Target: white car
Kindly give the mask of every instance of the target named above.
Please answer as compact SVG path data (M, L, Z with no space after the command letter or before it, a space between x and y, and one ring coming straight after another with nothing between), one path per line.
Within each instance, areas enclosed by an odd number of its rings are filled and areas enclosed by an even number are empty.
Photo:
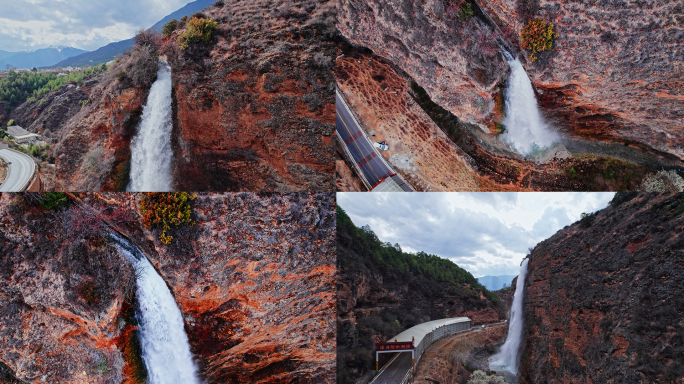
M383 150L388 150L389 148L389 146L385 144L384 140L383 142L375 142L374 145L375 147L380 149Z

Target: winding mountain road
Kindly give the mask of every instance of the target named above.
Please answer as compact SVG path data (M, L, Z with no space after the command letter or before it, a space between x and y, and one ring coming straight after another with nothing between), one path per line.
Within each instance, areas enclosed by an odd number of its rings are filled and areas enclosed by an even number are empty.
M0 192L20 192L26 189L35 172L36 165L32 158L22 153L8 149L0 149L0 155L9 165L6 179L0 186Z

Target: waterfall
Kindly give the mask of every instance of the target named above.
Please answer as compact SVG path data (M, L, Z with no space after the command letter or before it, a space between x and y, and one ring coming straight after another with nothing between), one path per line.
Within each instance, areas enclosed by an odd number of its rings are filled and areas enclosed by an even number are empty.
M187 337L184 331L184 325L181 313L166 284L139 249L125 240L114 234L110 234L120 252L126 256L136 269L137 281L137 297L139 305L140 339L143 360L148 372L148 384L200 384L197 375L197 369L193 361Z
M517 375L518 367L518 353L520 344L522 340L523 322L523 293L526 274L527 272L528 259L526 257L521 265L511 310L510 320L507 338L497 354L490 357L489 361L490 369L507 371Z
M135 192L148 191L163 192L172 190L171 163L172 159L171 136L173 126L172 121L172 100L171 67L165 62L161 60L157 74L157 79L151 88L136 135L131 142L131 155L130 182L126 190Z
M542 119L530 80L520 62L503 49L504 55L511 69L505 93L505 102L506 116L502 122L506 130L502 137L514 149L521 154L528 155L548 147L559 140L559 136Z

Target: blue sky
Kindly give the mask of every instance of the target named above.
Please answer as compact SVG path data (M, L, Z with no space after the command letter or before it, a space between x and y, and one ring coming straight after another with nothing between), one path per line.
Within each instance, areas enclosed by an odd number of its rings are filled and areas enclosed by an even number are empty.
M399 243L403 250L409 252L422 251L449 259L478 277L486 275L517 275L520 263L527 253L528 248L551 236L564 227L578 220L583 212L593 212L606 207L615 193L524 193L337 193L337 202L348 214L356 226L369 225L381 240L394 244Z
M132 38L137 30L150 27L169 14L181 8L193 0L13 0L0 0L0 50L11 51L35 50L55 45L69 46L86 50L94 50L109 43Z

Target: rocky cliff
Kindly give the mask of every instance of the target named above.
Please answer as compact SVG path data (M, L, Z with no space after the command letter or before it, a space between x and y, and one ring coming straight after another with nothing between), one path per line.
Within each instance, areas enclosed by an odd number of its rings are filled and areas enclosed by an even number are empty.
M535 247L530 256L525 284L525 326L521 373L522 381L526 383L552 382L563 383L670 383L681 382L684 370L680 362L684 360L682 337L684 333L684 301L681 297L681 282L684 276L684 195L618 194L609 207L561 230Z
M505 318L497 297L480 285L474 277L449 261L425 254L414 255L402 254L397 245L388 247L379 241L370 230L355 227L345 212L338 207L337 252L338 273L337 280L337 383L352 383L373 369L373 354L375 341L385 341L406 329L423 322L448 317L469 316L474 324L492 323ZM437 277L436 268L453 275L453 280L446 281Z
M167 282L184 317L185 327L201 377L207 383L334 383L334 280L335 267L333 195L290 194L266 196L245 193L236 195L201 195L192 204L194 225L169 231L175 238L170 245L161 244L158 231L145 228L138 212L139 194L81 194L80 198L130 234ZM100 221L88 219L73 206L55 211L46 211L38 206L34 195L2 194L0 226L0 377L6 373L29 382L92 383L139 383L145 374L135 344L135 322L130 319L135 289L134 273L129 263L108 242Z
M556 124L574 135L595 139L622 142L656 149L684 159L684 91L684 79L682 70L684 51L680 42L684 39L684 5L678 0L655 1L561 0L518 0L511 2L496 0L485 0L481 5L500 26L510 26L519 34L526 21L538 17L553 23L559 35L554 44L554 50L542 53L537 61L526 61L524 65L539 94L540 100Z
M218 21L219 28L211 47L180 49L174 39L185 30L181 27L169 40L167 50L172 71L174 91L174 125L175 177L180 190L202 190L329 191L334 189L335 162L334 113L335 1L260 0L251 2L235 1L219 2L203 11L202 16Z
M490 119L495 112L495 102L494 97L496 85L507 78L509 67L493 39L491 31L486 27L482 27L476 18L460 19L457 1L429 0L423 1L399 0L390 2L375 0L341 0L338 13L338 27L341 33L354 43L371 49L375 53L391 61L417 81L437 103L467 122L482 123Z

